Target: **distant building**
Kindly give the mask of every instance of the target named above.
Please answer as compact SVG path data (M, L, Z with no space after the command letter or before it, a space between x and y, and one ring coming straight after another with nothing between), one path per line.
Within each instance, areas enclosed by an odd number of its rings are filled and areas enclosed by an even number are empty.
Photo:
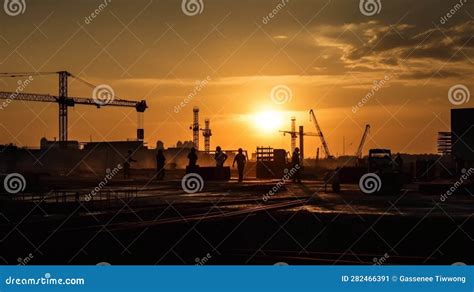
M185 142L178 141L176 145L176 148L187 148L189 149L194 147L194 143L191 141L183 141Z
M460 168L468 167L473 167L474 163L474 108L465 108L461 109L451 109L451 121L452 143L452 154L458 163Z
M40 141L40 148L41 150L50 149L62 148L73 149L79 149L80 145L78 141L58 141L54 140L54 141L47 140L47 139L43 137Z

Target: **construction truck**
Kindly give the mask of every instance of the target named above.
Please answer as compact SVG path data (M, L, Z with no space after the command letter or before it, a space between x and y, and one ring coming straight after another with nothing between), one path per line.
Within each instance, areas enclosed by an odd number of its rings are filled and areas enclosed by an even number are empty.
M391 150L387 149L370 149L367 162L367 174L373 174L373 177L378 178L378 182L379 184L375 190L368 193L372 194L379 194L394 195L399 193L403 186L405 179L400 164L392 156ZM367 193L362 187L364 175L359 183L362 192Z
M398 194L403 186L408 180L407 175L402 172L400 157L394 159L390 149L370 149L367 159L359 159L357 166L344 166L337 170L336 170L341 183L358 184L362 193L369 195L393 195Z

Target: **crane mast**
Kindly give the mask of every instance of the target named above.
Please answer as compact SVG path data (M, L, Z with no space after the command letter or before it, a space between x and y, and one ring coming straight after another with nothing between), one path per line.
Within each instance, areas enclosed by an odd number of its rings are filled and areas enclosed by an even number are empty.
M59 81L59 96L58 100L59 108L59 141L68 141L68 106L67 102L68 94L68 77L71 75L66 71L58 71Z
M310 121L311 119L314 123L317 133L320 138L323 149L327 158L331 158L332 156L330 153L329 148L325 139L322 131L318 123L315 115L314 110L311 109L310 112Z

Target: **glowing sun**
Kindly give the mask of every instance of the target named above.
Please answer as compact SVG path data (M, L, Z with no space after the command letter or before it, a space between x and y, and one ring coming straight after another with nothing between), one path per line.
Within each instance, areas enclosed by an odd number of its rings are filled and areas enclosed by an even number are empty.
M263 112L258 112L254 114L253 115L253 122L256 128L266 133L274 132L280 130L281 130L282 127L284 122L284 117L283 113L276 111L261 111Z

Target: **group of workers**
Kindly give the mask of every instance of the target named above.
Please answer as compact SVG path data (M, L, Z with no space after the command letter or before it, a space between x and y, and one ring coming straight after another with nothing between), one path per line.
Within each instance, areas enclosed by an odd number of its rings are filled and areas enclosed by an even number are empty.
M247 157L243 153L243 149L239 147L238 153L235 157L232 166L235 167L236 162L237 164L239 178L239 182L243 182L245 165L247 161ZM222 168L227 160L228 159L228 155L222 151L222 147L218 146L215 152L214 158L217 168ZM197 168L197 162L198 158L196 148L192 147L187 157L189 162L187 168L190 170ZM157 163L158 169L156 170L160 173L164 173L164 164L162 165ZM158 157L157 160L158 162Z
M291 158L291 164L295 171L292 178L294 183L301 183L301 157L299 148L295 148ZM232 164L233 168L237 163L238 175L238 181L242 182L244 178L244 172L246 163L248 159L243 153L243 149L239 148ZM332 184L333 189L337 194L340 190L340 183L339 174L340 168L338 167L334 172L327 172L324 178L324 188L326 192L328 183ZM157 168L156 179L162 181L165 177L165 170L166 160L163 149L158 149L156 156L156 164ZM221 150L223 149L218 145L215 152L214 158L217 168L222 168L227 160L229 156ZM187 169L192 171L198 168L197 162L198 158L197 151L193 146L187 156L188 162ZM129 150L124 162L124 179L130 179L130 171L131 163L138 161L132 158L132 150ZM384 157L388 164L395 165L398 170L402 172L403 166L403 159L399 153L393 161L389 156Z
M244 154L242 148L239 148L237 153L234 159L232 166L233 168L237 163L238 174L239 178L239 182L242 182L244 178L244 171L246 163L248 159ZM166 160L163 149L158 149L156 156L156 163L157 169L156 180L163 180L165 177L165 170ZM223 167L228 158L228 155L222 151L222 147L218 146L214 156L216 167ZM124 179L130 179L130 173L131 163L138 162L132 157L133 151L129 150L124 162ZM196 169L198 158L197 151L193 146L187 156L188 160L188 169Z

